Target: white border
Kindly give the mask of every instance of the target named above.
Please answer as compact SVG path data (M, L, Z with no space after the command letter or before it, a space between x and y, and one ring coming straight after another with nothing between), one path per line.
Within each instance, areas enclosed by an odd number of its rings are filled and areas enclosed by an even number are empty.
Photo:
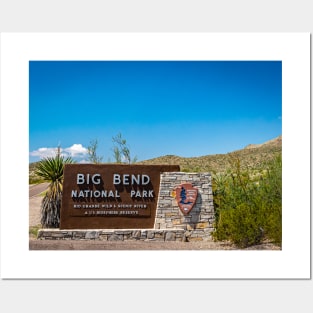
M310 33L167 33L9 33L2 33L1 38L1 278L88 278L92 279L119 278L144 278L255 279L310 278L310 92ZM28 60L165 60L283 60L283 247L282 251L29 251L28 246L28 90ZM297 158L293 155L295 150Z

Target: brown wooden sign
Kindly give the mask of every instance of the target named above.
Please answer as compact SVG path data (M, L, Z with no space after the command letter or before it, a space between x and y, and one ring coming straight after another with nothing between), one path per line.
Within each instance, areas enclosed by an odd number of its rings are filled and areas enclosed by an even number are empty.
M153 228L155 219L161 172L167 172L180 171L179 165L131 165L109 164L66 164L64 167L64 176L62 202L60 214L60 229L128 229Z
M193 185L189 183L185 183L176 188L175 192L176 194L176 199L179 207L181 211L184 215L188 215L188 214L192 209L196 202L198 193L198 190L192 186Z

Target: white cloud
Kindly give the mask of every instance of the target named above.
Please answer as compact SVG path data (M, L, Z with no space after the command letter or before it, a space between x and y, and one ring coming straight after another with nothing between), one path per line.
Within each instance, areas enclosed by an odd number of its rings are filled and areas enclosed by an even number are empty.
M87 155L88 151L89 150L81 145L83 144L73 144L72 146L61 151L61 153L67 156L76 157L81 158Z
M51 157L55 156L57 152L57 148L50 148L42 147L44 148L40 148L31 152L30 151L30 156L38 157L40 158Z
M60 149L61 155L65 157L79 158L84 158L88 153L88 149L82 146L84 145L81 144L74 144L70 147ZM30 156L37 157L41 158L40 159L48 157L52 157L56 156L57 151L58 147L52 148L43 147L36 150L30 152Z

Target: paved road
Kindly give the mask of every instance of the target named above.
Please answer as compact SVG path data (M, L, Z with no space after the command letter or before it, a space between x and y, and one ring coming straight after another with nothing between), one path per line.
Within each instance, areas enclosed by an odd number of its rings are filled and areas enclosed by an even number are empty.
M35 196L40 194L42 192L46 190L49 184L50 183L40 183L42 184L30 185L29 188L29 198L31 198Z
M29 226L36 226L40 225L41 221L41 205L42 199L43 197L39 195L48 188L49 183L41 183L43 184L30 185L29 188Z

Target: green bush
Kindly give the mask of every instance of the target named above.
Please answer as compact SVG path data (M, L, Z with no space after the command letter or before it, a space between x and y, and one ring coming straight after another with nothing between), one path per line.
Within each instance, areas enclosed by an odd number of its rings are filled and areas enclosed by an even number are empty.
M213 176L213 186L214 204L216 212L215 221L215 230L212 235L215 240L228 240L234 243L240 247L245 247L259 243L264 239L268 239L280 245L282 240L282 161L281 154L272 160L265 163L259 175L257 175L248 169L242 169L239 158L234 155L231 156L230 163L230 168L225 174L218 174Z
M252 211L251 206L244 203L241 203L234 209L223 210L220 215L220 224L217 230L218 239L223 240L230 240L238 246L241 247L245 247L256 244L260 243L262 236L263 232L259 225L255 212Z

